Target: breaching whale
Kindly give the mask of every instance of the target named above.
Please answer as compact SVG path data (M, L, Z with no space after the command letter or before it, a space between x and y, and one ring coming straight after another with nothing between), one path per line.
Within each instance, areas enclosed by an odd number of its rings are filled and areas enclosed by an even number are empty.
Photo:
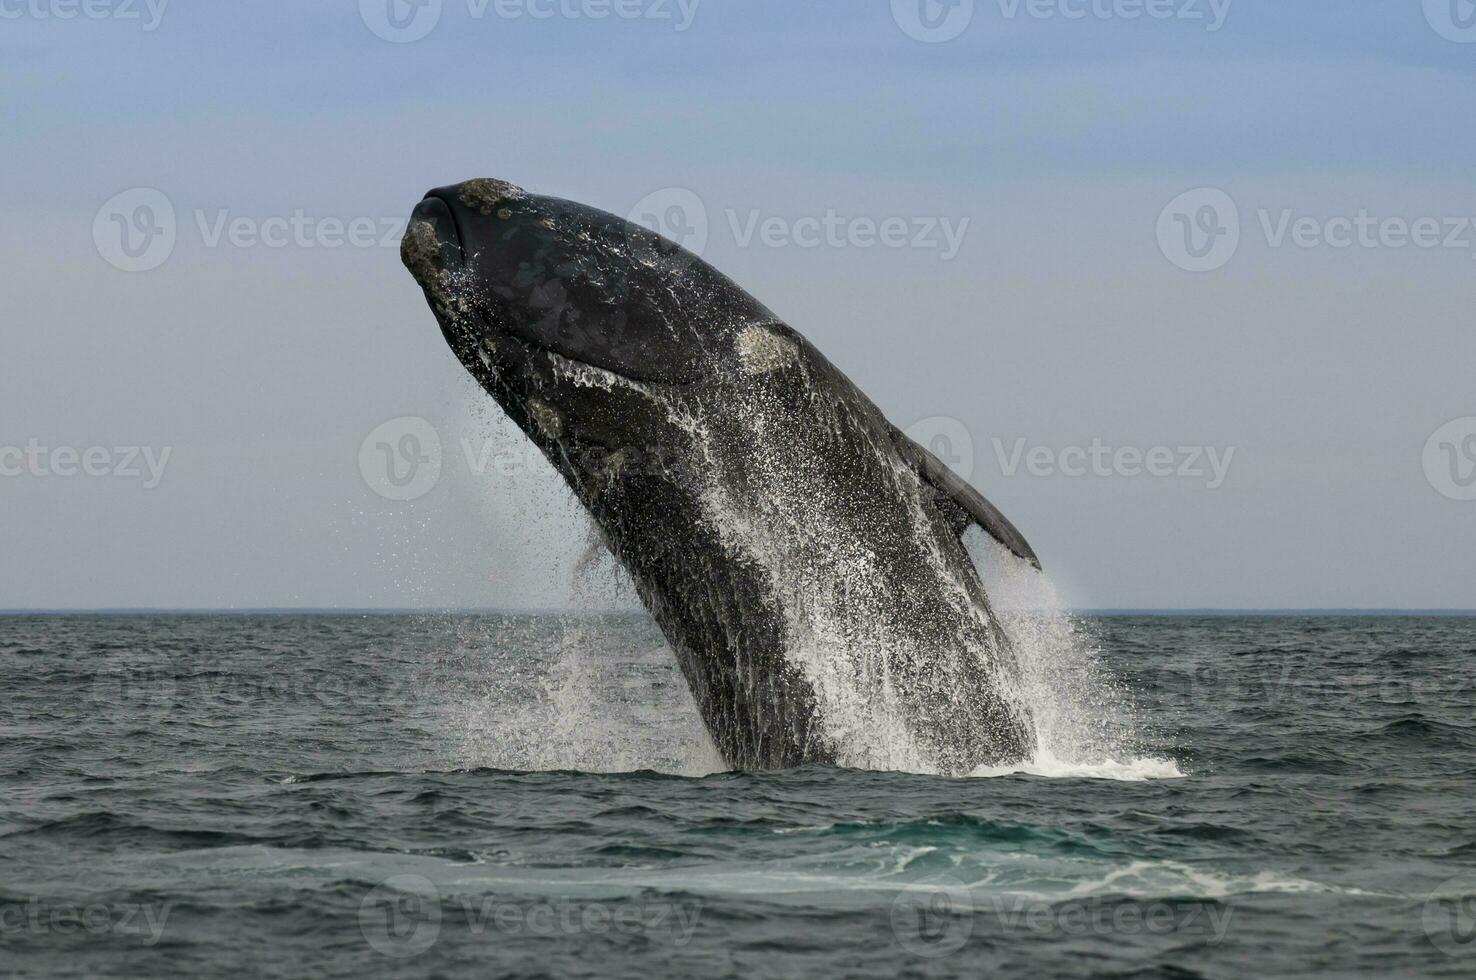
M1016 556L1040 567L1024 537L974 489L886 420L882 412L808 341L712 266L664 238L612 214L486 178L433 190L416 206L402 245L402 259L421 287L455 356L549 459L589 513L670 644L717 748L732 768L781 768L813 763L958 774L1026 759L1034 753L1034 727L1020 696L1018 664L961 538L976 524Z

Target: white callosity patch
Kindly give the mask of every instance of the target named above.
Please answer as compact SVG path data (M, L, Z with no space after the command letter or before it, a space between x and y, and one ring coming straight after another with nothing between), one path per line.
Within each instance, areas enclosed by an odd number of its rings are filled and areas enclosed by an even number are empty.
M506 181L493 178L478 178L464 182L459 189L459 198L462 204L479 212L484 215L491 215L505 202L521 200L527 195L522 189Z
M736 340L736 350L740 368L745 374L754 375L778 370L798 362L799 351L794 342L770 329L759 326L750 326L740 332Z
M433 309L446 325L460 326L467 323L474 307L476 290L467 271L441 268L442 246L434 227L430 222L418 221L411 225L401 242L401 258L408 270L425 291Z

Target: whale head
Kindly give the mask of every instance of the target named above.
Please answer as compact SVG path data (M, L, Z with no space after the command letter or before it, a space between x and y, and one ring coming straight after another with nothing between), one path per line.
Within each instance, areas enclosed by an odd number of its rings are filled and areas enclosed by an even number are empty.
M744 329L776 318L729 279L691 253L636 224L589 206L528 193L505 181L484 178L430 191L415 209L402 245L402 259L424 290L453 349L468 367L489 347L525 354L545 353L643 383L682 384L704 379L734 348L734 340Z

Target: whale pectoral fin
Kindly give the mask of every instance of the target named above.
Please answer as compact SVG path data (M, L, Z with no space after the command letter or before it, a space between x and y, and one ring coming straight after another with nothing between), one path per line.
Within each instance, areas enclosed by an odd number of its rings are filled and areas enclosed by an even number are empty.
M976 524L1013 554L1027 561L1037 569L1041 568L1040 561L1024 537L1004 515L975 489L950 469L932 453L893 426L892 436L902 459L916 471L923 482L935 490L960 535L972 524Z

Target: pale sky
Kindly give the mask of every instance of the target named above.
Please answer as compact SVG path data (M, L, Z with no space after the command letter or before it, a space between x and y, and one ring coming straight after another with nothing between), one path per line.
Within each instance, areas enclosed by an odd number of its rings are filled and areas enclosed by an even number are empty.
M918 11L917 0L489 0L227 3L90 1L99 18L59 19L67 0L0 0L0 120L5 162L0 289L0 608L547 607L576 603L570 572L587 539L582 513L457 365L388 234L430 187L486 175L623 214L679 200L706 236L704 255L816 343L901 426L939 416L973 482L1026 534L1070 604L1096 608L1476 608L1476 86L1476 8L1466 1L996 0ZM415 500L387 500L360 466L365 440L387 419L424 418L443 444L440 477Z

